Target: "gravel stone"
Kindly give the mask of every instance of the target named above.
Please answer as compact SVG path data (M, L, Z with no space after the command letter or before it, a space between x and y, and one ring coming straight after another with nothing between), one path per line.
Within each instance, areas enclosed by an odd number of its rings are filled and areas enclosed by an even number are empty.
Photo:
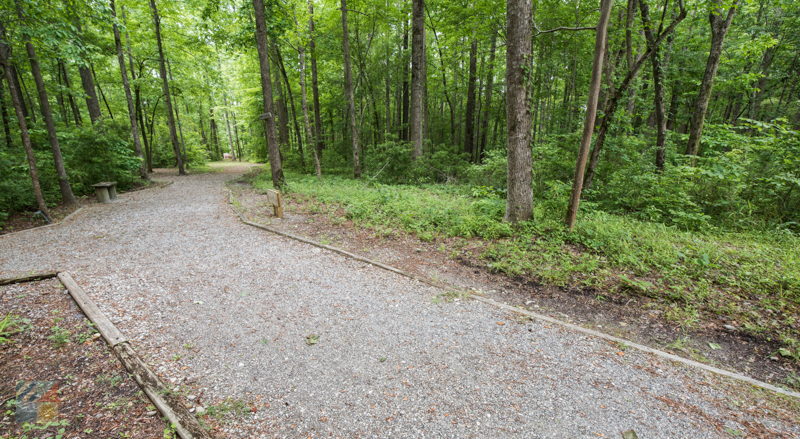
M171 186L122 194L115 203L87 207L67 224L0 237L0 277L47 269L68 270L160 375L188 387L204 410L229 398L246 402L251 409L223 427L226 438L272 437L511 438L611 438L633 428L641 438L730 438L724 427L758 425L770 437L800 437L796 411L775 409L770 397L737 383L633 350L624 350L605 341L537 321L526 321L478 301L434 301L441 290L352 259L242 224L228 207L224 182L247 168L227 167L223 172L176 177L162 173L156 177L175 181ZM306 344L310 334L319 336L317 344Z

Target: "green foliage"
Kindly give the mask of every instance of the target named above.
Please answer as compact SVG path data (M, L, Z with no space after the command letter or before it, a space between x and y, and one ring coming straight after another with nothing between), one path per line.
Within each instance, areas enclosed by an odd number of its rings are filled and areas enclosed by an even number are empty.
M8 313L4 318L0 320L0 345L7 344L12 342L12 336L26 330L29 324L28 320L23 319L16 315Z

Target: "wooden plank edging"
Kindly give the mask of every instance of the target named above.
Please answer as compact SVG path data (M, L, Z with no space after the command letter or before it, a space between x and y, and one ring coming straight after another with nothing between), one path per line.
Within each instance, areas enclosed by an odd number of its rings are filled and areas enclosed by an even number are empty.
M129 341L101 311L67 272L60 272L57 277L67 289L72 297L87 317L95 326L121 362L143 390L153 404L170 423L178 435L183 439L212 439L213 437L183 405L177 399L134 350Z
M30 282L35 281L44 280L56 277L58 273L53 271L54 272L33 272L29 274L15 277L4 278L0 278L0 286L26 282Z
M715 367L605 333L570 323L545 315L499 302L471 291L463 291L458 287L407 272L353 253L331 246L319 243L307 238L288 233L263 224L252 222L246 219L233 204L233 194L229 189L229 202L238 218L245 224L279 235L338 253L356 260L367 263L440 289L459 290L469 295L471 298L492 306L530 317L537 320L557 325L587 335L620 344L675 362L694 368L699 369L742 382L786 396L800 399L800 392L790 390L735 372Z

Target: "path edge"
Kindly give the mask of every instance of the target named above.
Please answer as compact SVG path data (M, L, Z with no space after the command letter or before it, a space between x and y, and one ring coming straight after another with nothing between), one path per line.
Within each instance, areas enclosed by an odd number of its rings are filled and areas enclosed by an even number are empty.
M429 278L406 272L402 270L357 254L339 248L314 241L310 239L279 230L264 224L249 221L244 216L235 206L233 202L234 198L232 191L228 188L228 202L236 215L242 223L272 233L328 250L426 284L437 288L462 291L467 294L473 299L500 309L524 315L540 321L558 325L565 328L590 336L616 343L675 362L697 369L706 371L789 397L800 399L800 392L790 390L735 372L702 363L605 333L561 320L545 315L499 302L476 293L472 290L467 290Z

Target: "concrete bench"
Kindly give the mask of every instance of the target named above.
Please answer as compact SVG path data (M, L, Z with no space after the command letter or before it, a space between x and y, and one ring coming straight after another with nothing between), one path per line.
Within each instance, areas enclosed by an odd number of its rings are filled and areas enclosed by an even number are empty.
M97 198L99 202L104 203L109 203L117 197L116 190L116 182L100 182L92 185L95 189Z
M282 197L280 191L272 189L268 189L267 194L268 202L272 205L273 209L274 216L279 218L283 218L283 210Z

